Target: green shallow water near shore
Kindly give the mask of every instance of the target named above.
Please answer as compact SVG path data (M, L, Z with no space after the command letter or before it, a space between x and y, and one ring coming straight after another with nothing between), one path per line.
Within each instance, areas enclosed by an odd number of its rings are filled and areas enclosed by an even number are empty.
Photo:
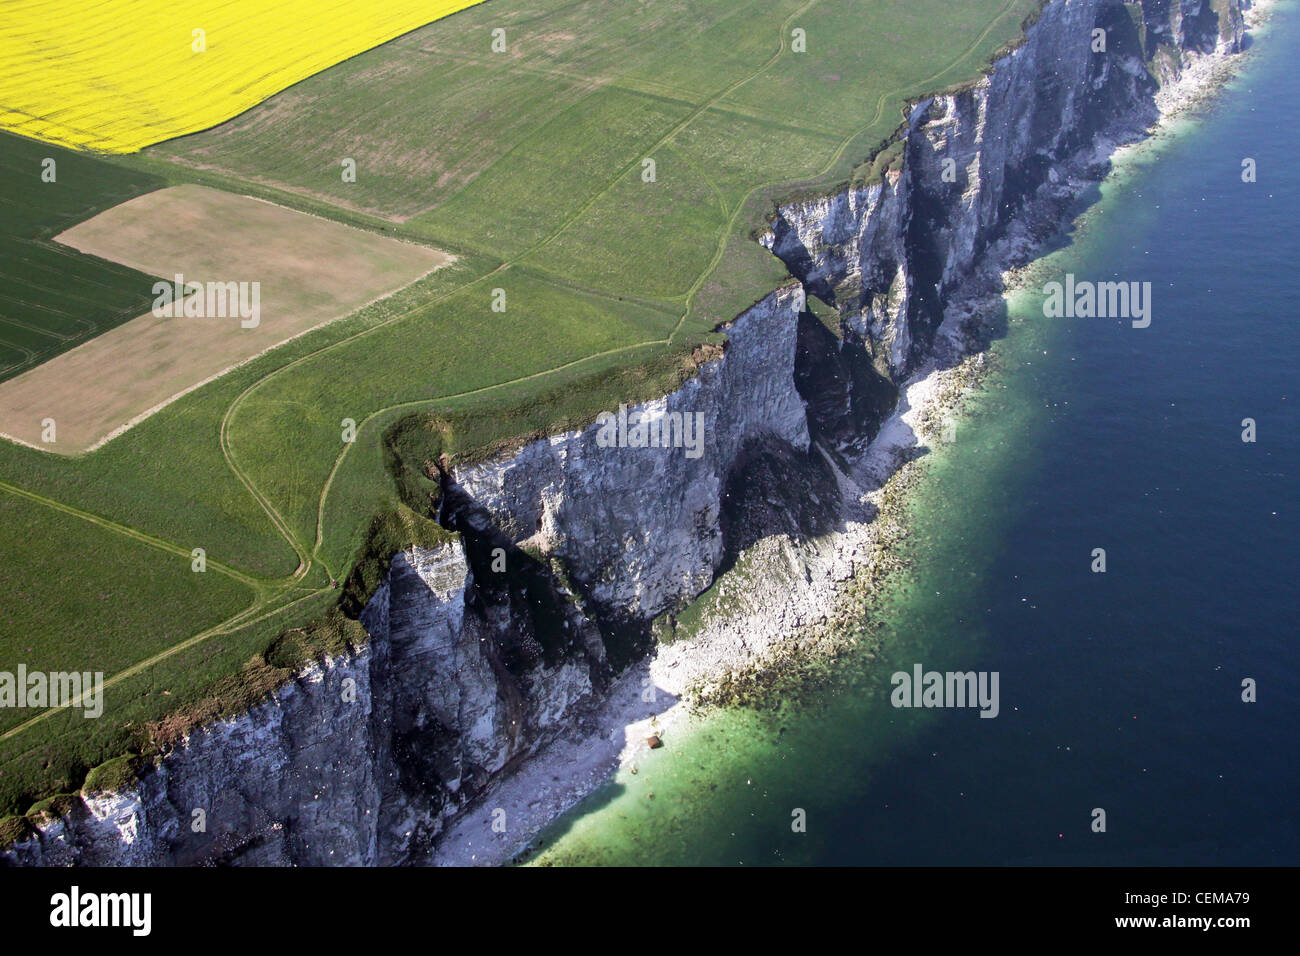
M867 799L877 775L888 774L890 758L899 748L911 746L938 717L938 711L894 709L889 702L889 675L919 662L939 670L980 668L986 633L965 611L977 603L999 526L1014 509L1016 481L1032 467L1030 452L1038 407L1023 394L1009 395L1004 373L993 371L980 393L969 398L952 444L934 448L905 508L909 535L900 545L900 556L913 566L894 575L875 601L871 617L886 626L863 635L827 675L828 684L760 709L717 708L674 730L664 748L644 754L634 775L624 768L613 783L585 801L541 836L542 849L529 861L541 865L625 864L817 863L838 837L817 824L833 809ZM998 352L1031 363L1053 330L1017 322ZM793 811L804 809L810 822L806 833L792 831Z
M730 707L695 719L546 831L532 864L708 864L1297 863L1300 837L1288 814L1300 795L1293 724L1300 708L1289 577L1299 527L1291 509L1300 455L1295 389L1300 330L1292 320L1300 186L1288 181L1300 137L1257 106L1256 89L1283 103L1300 91L1289 64L1300 47L1300 25L1290 2L1279 11L1244 74L1212 106L1123 156L1064 246L1026 269L1022 288L1033 290L1069 271L1083 278L1152 281L1158 307L1151 329L1108 320L1046 321L1034 291L1008 297L1008 328L983 387L968 399L953 443L933 448L904 508L910 533L899 549L911 565L893 577L866 617L886 625L845 655L820 687L757 711ZM889 705L890 675L921 663L926 670L998 671L1000 716L985 721L973 710L904 710ZM1267 423L1269 441L1244 446L1236 423L1247 413ZM1269 700L1245 706L1238 698L1242 674L1269 688ZM1249 188L1239 182L1243 154L1272 172ZM1089 572L1091 548L1107 547L1108 574ZM1107 834L1090 832L1095 806L1110 814ZM806 833L791 830L795 810L806 811Z

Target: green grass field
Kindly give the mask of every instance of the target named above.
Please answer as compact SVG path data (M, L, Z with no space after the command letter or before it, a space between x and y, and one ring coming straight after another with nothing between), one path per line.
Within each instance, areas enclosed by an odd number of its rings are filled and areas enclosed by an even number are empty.
M128 169L82 154L0 132L0 307L0 381L10 378L147 310L152 299L148 294L152 279L136 271L83 254L50 241L59 232L103 210L162 185L157 177ZM53 160L53 183L42 180L45 160Z
M21 813L37 800L76 787L88 769L127 750L148 749L159 721L178 710L209 716L282 672L263 656L282 630L318 619L340 599L329 578L346 581L378 512L399 513L403 502L383 452L385 429L414 414L439 418L438 448L465 457L525 436L590 422L600 410L663 392L688 373L690 351L785 278L784 267L751 239L776 200L868 176L873 156L899 126L908 97L969 81L1040 6L1039 0L659 0L582 0L541 8L513 0L491 0L313 76L225 125L125 158L68 157L69 178L84 165L85 190L46 208L29 165L54 148L0 136L0 201L29 204L24 218L4 221L2 242L42 250L42 238L142 190L189 181L224 188L452 251L458 262L367 308L276 349L184 397L87 456L63 458L0 441L1 671L18 665L104 670L110 676L105 717L95 722L62 711L0 723L0 812ZM50 333L72 316L105 326L139 311L121 271L84 256L65 280L12 264L7 253L0 274L0 302L39 303L49 321L19 320ZM165 543L185 553L199 546L224 570L198 575ZM106 291L88 298L99 312L65 311L96 282ZM492 53L490 30L506 27L508 52ZM107 603L101 638L80 640ZM360 423L355 444L340 438L345 417ZM807 53L792 51L793 29L806 30ZM344 158L356 160L356 183L339 175ZM505 291L506 312L491 310L495 289ZM23 285L44 274L49 296ZM404 511L408 528L430 529Z

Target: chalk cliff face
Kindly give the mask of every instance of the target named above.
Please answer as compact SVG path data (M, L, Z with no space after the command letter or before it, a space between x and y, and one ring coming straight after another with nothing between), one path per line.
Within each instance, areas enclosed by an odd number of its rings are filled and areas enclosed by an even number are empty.
M459 535L451 544L400 553L360 618L372 640L355 653L312 667L247 714L194 731L122 794L85 794L72 810L0 856L23 864L392 864L427 858L446 822L567 725L588 714L616 673L652 646L656 626L708 587L739 550L774 531L806 535L833 531L840 503L827 456L849 463L869 443L909 375L953 357L940 325L996 248L999 260L1026 251L1071 190L1071 177L1100 173L1115 142L1135 136L1155 118L1152 51L1165 46L1183 56L1238 48L1243 30L1238 0L1052 0L1021 45L968 90L918 102L910 111L901 167L882 181L782 207L762 241L798 279L768 295L729 324L726 351L673 394L629 411L630 420L702 415L702 454L679 448L605 447L599 425L533 442L514 455L455 470L444 478L444 523ZM839 336L802 308L805 291L839 310ZM1105 31L1106 53L1092 49L1097 29Z
M1073 0L1048 4L1023 45L998 62L989 75L963 92L926 99L911 110L904 168L881 183L782 208L765 243L814 294L839 308L861 349L885 377L896 383L933 358L934 334L955 291L968 281L990 244L1025 226L1026 205L1049 198L1067 173L1105 158L1117 140L1133 138L1157 118L1153 97L1157 87L1146 67L1140 24L1122 4L1103 0ZM1215 49L1219 21L1209 3L1143 3L1144 22L1160 24L1166 36L1190 50ZM1225 50L1238 48L1241 19L1239 10L1225 3ZM1096 30L1104 31L1104 52L1096 51ZM1206 10L1215 23L1201 23Z
M483 791L511 761L539 747L590 694L603 657L599 646L520 670L507 656L503 635L529 634L535 622L497 606L489 616L478 600L464 545L456 542L432 549L415 548L394 557L389 574L361 617L373 640L359 652L311 668L247 714L197 730L141 777L135 789L121 794L85 794L72 812L40 829L39 838L15 845L6 855L9 862L55 865L188 865L211 862L257 865L391 865L428 850L428 841L467 800ZM580 635L586 626L575 619L572 629Z
M637 407L631 417L670 422L674 416L702 416L702 453L692 458L684 447L600 447L600 426L532 443L510 459L455 470L453 483L489 516L497 529L516 542L526 541L563 564L588 601L606 614L646 622L704 590L712 581L724 551L723 504L730 472L750 443L782 444L801 453L808 449L809 437L804 405L793 385L800 292L789 286L766 297L730 325L727 358L705 364L697 376L663 399Z
M1145 51L1149 57L1154 55L1161 46L1170 46L1179 58L1182 51L1213 52L1223 43L1237 49L1242 41L1242 21L1237 4L1226 0L1145 0L1141 5L1141 21L1146 29ZM1249 6L1248 2L1240 6Z

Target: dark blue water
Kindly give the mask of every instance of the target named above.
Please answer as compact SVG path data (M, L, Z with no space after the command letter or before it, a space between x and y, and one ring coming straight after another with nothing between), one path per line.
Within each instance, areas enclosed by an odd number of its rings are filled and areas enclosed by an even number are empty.
M1300 648L1295 581L1300 538L1300 279L1300 127L1290 114L1300 95L1300 14L1282 6L1243 75L1203 114L1121 161L1101 200L1081 218L1070 245L1034 266L1032 287L1071 271L1080 279L1152 282L1155 308L1149 329L1104 319L1048 320L1034 291L1012 298L1009 335L996 347L1000 368L974 402L952 445L937 451L911 510L915 531L905 548L915 564L878 611L888 622L878 656L850 659L828 691L770 713L717 713L625 775L550 832L542 858L553 863L1096 864L1300 864L1300 746ZM972 710L899 711L888 705L889 675L919 662L929 669L998 671L1001 715L983 720ZM1093 548L1106 549L1107 573L1091 572ZM1240 179L1245 156L1257 162L1257 183ZM1244 678L1257 681L1257 703L1242 702ZM1256 421L1257 442L1241 441L1244 418ZM807 833L791 831L794 810L807 813ZM1092 832L1094 808L1106 811L1106 832Z

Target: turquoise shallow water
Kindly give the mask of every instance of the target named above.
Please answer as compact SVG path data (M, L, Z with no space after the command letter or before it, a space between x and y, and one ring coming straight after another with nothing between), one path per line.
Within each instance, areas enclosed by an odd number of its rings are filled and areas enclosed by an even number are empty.
M1300 461L1300 341L1295 263L1300 260L1300 127L1290 113L1299 96L1300 13L1294 3L1281 7L1246 71L1207 110L1122 160L1063 248L1034 266L1032 288L1070 272L1082 279L1152 282L1155 314L1147 330L1113 319L1044 319L1038 294L1013 296L1007 337L997 344L998 370L972 402L952 444L936 451L911 507L910 567L881 609L887 622L878 660L852 654L826 692L769 712L717 712L671 740L547 832L540 862L631 864L1300 864L1300 776L1295 725L1300 713L1300 662L1294 580L1300 524L1295 507ZM973 710L899 710L889 706L890 674L919 662L929 669L998 671L1001 715L981 720ZM1108 572L1091 573L1091 551L1106 548ZM1241 702L1241 680L1257 680L1258 702ZM1240 181L1244 157L1257 161L1258 183ZM1257 421L1258 442L1241 442L1241 421ZM1094 807L1106 810L1106 833L1091 831ZM791 830L794 810L806 812L806 833Z

